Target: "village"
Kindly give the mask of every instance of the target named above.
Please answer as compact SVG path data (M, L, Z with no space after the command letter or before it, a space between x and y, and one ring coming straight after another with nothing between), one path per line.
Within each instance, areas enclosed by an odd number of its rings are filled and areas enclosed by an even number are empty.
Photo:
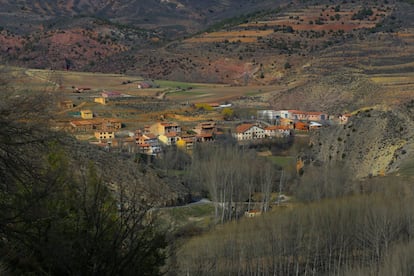
M60 128L67 132L71 133L80 140L86 140L90 143L103 148L108 151L116 149L123 152L136 153L157 157L161 155L163 146L175 146L190 153L196 143L212 142L229 136L240 144L244 144L253 142L257 143L271 139L293 136L298 134L306 135L311 131L316 131L320 128L329 126L333 124L343 124L347 122L351 114L337 115L330 115L324 112L293 110L257 110L256 116L248 120L219 121L211 119L195 122L191 125L181 125L180 122L162 118L153 122L146 122L143 127L134 129L124 126L123 120L116 118L99 116L93 109L80 109L76 112L69 112L76 107L72 100L64 100L59 103L59 108L71 116L59 124ZM103 91L97 96L90 97L89 101L104 106L118 98L126 98L130 96L114 91ZM202 105L212 109L233 108L231 103L220 104L216 103L206 103ZM91 90L90 88L76 88L76 94ZM145 83L138 86L148 85Z

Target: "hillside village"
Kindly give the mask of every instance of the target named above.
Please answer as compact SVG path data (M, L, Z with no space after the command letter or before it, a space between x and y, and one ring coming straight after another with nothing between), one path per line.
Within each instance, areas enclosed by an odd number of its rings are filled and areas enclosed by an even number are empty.
M2 0L0 23L0 87L0 263L0 275L293 275L335 275L350 276L373 275L414 275L414 0L338 1L230 0L158 0L154 1L106 0L47 1L43 0Z
M162 147L169 146L175 146L186 151L191 151L196 143L213 142L219 138L230 137L239 143L259 142L275 138L288 137L299 133L305 134L323 127L328 127L333 124L343 124L347 122L350 114L339 115L335 116L322 112L295 110L257 110L257 115L250 120L217 121L213 119L195 122L190 126L183 126L177 121L168 120L164 118L155 122L146 122L145 126L137 129L125 128L122 119L98 116L92 109L82 109L76 112L71 111L75 106L71 100L64 100L59 103L60 109L68 110L67 114L72 117L59 123L60 128L74 135L81 140L87 140L92 144L102 147L107 150L118 149L125 152L142 154L154 156L159 156L162 152ZM89 100L104 106L115 99L121 97L130 97L119 92L111 91L103 91L101 95L93 97ZM232 103L221 104L216 103L202 104L198 106L207 106L212 109L227 108L232 107Z

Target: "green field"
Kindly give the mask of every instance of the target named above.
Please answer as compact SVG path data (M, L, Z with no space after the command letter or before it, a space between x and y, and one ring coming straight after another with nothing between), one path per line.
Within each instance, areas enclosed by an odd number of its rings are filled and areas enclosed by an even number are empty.
M185 227L189 225L195 226L204 229L208 228L213 222L214 214L214 205L210 203L203 204L197 204L181 206L174 207L168 208L164 208L159 211L161 216L168 224L172 224L176 228Z
M161 88L174 88L187 89L205 87L213 87L217 85L215 84L211 84L195 83L191 83L175 81L165 80L156 80L156 84L160 85Z
M294 164L294 157L290 156L268 156L267 158L273 163L277 165L282 167L286 167L290 165Z

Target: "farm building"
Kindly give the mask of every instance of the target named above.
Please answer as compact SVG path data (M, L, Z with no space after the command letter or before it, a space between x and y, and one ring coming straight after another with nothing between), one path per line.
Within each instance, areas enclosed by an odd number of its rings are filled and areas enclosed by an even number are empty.
M93 112L90 110L83 110L79 111L81 112L81 118L84 119L92 119L93 117Z
M234 133L233 132L233 137L237 139L239 141L248 140L252 140L265 138L265 130L262 128L253 124L242 124L238 126L237 126Z
M95 131L95 133L94 134L97 139L102 140L110 140L115 138L115 132L113 131Z
M120 97L123 95L119 92L115 91L105 91L101 93L102 97L107 98L113 98Z

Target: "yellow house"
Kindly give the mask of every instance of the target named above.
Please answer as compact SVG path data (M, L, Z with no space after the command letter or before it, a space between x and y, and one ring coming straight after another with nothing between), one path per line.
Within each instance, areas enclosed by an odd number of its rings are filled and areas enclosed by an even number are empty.
M187 136L185 137L180 137L178 141L176 141L176 143L177 147L183 150L187 150L188 151L192 150L195 142L196 138L195 136Z
M158 122L150 126L150 132L155 134L158 135L165 135L171 133L179 133L181 132L181 128L178 124L169 122Z
M116 134L112 131L95 131L95 133L94 133L96 138L101 140L114 139L115 135Z
M105 105L107 102L106 98L102 97L96 97L98 98L94 98L94 102L99 103L103 105Z
M90 110L81 110L81 118L86 119L93 119L93 112Z
M177 141L181 140L180 139L180 137L175 134L177 133L168 133L164 135L158 135L158 140L162 143L169 146L174 145L176 145Z
M63 100L65 101L61 101L59 104L59 107L65 109L72 109L74 106L73 101L69 100Z

